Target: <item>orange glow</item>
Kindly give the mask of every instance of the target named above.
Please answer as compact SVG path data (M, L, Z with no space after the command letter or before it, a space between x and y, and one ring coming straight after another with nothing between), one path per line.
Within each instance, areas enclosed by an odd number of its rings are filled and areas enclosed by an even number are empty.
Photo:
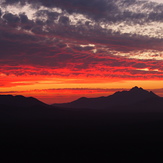
M118 78L108 78L104 77L98 78L94 77L83 77L75 78L71 77L67 78L68 77L43 76L39 75L33 76L20 76L10 75L8 76L1 76L0 79L0 93L3 94L13 94L15 95L20 94L26 96L32 96L37 98L47 103L56 103L69 102L81 97L92 97L107 96L119 90L129 89L135 86L143 87L144 89L155 90L155 91L158 95L162 95L162 92L156 90L162 88L162 80L130 80Z

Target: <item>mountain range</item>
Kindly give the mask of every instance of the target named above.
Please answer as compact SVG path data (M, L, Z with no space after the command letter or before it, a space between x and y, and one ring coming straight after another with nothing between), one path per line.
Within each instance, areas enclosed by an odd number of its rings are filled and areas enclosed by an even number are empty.
M111 95L106 97L90 98L83 97L78 99L74 101L69 103L57 104L53 104L53 106L68 108L81 109L103 109L112 110L117 108L120 110L123 106L122 112L124 108L130 107L130 111L137 106L137 108L140 112L140 106L142 110L146 109L147 112L149 107L151 110L152 108L151 107L155 108L156 105L159 109L160 111L161 107L163 110L163 98L158 96L151 91L150 92L141 88L139 88L136 86L134 87L128 91L115 92L115 93Z
M144 90L143 88L138 88L139 87L134 87L128 91L122 91L116 92L110 96L104 97L90 98L82 97L74 101L67 103L55 104L49 105L42 102L32 97L26 97L19 95L15 96L11 95L0 95L0 101L1 111L6 109L4 108L12 108L12 113L15 107L16 110L20 109L22 113L24 111L28 112L28 111L32 112L36 111L36 115L40 110L41 107L43 111L47 109L44 108L58 109L71 110L81 109L79 110L91 110L89 109L98 110L113 111L119 111L121 112L126 111L130 111L130 112L134 111L159 112L163 112L163 98L158 96L151 91ZM20 108L25 108L23 109Z
M136 163L141 161L138 156L145 155L145 160L153 155L155 162L159 162L156 158L162 158L163 134L162 125L163 127L163 98L158 96L152 92L147 91L141 88L135 87L127 91L116 92L112 95L106 97L90 98L84 97L69 103L48 105L32 97L5 95L0 95L0 142L1 156L4 156L4 160L0 160L2 162L19 162L14 159L16 157L21 160L20 162L32 162L38 162L38 160L45 162L55 162L57 158L62 162L67 162L67 160L78 162L90 162L94 161L105 162L113 162L118 158L122 162L131 157L130 162L134 162L133 157Z

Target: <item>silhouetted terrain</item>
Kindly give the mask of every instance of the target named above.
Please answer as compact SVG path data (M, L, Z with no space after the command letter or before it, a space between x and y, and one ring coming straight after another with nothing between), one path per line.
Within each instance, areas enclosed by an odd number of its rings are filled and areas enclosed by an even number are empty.
M0 158L1 162L36 162L40 161L49 162L65 162L69 161L82 162L92 162L96 161L101 162L114 162L118 161L141 162L146 162L150 160L157 162L162 162L163 128L163 99L151 92L146 91L140 88L135 87L129 91L118 92L110 96L106 97L90 99L84 98L75 101L75 104L82 104L81 100L89 106L91 106L93 100L99 107L101 103L103 109L90 107L84 107L84 109L66 108L60 108L47 105L34 98L28 98L21 96L0 96L0 127L1 131L0 138L1 156Z
M160 104L156 107L159 107L159 111L161 111L160 109L160 105L163 106L163 99L152 92L149 92L141 88L135 87L130 90L131 91L126 91L118 92L114 93L114 94L107 97L89 98L83 97L75 101L69 103L57 104L53 104L53 106L63 107L67 108L84 109L100 109L100 110L104 109L112 111L121 111L123 112L127 110L125 109L130 109L126 111L143 111L145 109L143 106L142 110L138 109L139 107L136 107L136 109L134 110L135 107L134 106L140 104L140 108L142 105L146 105L146 107L150 107L150 109L148 110L147 108L147 111L151 111L151 104L153 108L158 103ZM124 107L123 108L123 109L120 108Z
M19 95L15 96L9 95L0 95L0 105L12 106L17 107L31 107L40 106L44 106L48 105L40 101L35 98L31 97L26 97Z

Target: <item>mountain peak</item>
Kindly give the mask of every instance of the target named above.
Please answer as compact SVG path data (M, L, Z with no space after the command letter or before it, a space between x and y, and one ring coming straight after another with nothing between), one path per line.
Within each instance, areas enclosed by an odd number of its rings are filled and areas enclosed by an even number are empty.
M144 89L140 87L140 88L137 86L134 87L129 90L132 91L141 91L139 90L143 91L141 90L146 91Z
M127 92L129 92L133 94L144 95L142 96L148 95L146 96L156 97L157 96L158 97L156 94L151 91L144 90L144 89L140 87L140 88L136 86L134 87Z
M132 95L136 96L134 95L138 96L134 98L139 98L140 96L145 97L157 97L155 96L159 97L151 91L144 90L144 89L140 87L140 88L136 86L134 87L127 92L131 93L129 94Z
M131 93L133 93L136 94L134 93L139 94L149 94L150 92L146 90L143 89L143 88L135 86L136 87L134 87L128 91Z

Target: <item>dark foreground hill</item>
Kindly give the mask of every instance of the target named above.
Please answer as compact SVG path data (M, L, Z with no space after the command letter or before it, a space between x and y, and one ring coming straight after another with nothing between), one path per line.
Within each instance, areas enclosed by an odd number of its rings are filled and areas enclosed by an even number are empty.
M76 162L115 162L119 161L132 162L145 162L149 161L162 162L163 130L162 131L163 124L162 99L152 93L141 90L143 96L136 93L139 88L135 88L130 91L131 95L135 91L135 97L141 96L142 99L144 95L151 97L134 102L127 105L121 105L120 111L112 112L105 109L74 109L60 108L49 106L37 100L32 98L32 102L29 101L31 98L17 96L14 101L15 96L10 96L10 100L8 97L7 104L0 96L0 105L1 103L0 112L0 143L1 153L0 162L37 162L41 161L49 163L54 162L69 162L67 161ZM144 111L133 112L121 111L126 109L127 106L129 110L146 108ZM121 93L115 93L113 97L120 97ZM124 92L122 94L129 94Z

